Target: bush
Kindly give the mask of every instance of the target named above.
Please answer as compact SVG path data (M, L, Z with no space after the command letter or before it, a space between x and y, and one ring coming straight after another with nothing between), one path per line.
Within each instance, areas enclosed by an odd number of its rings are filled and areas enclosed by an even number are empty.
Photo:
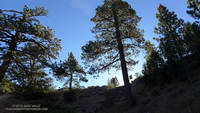
M64 102L69 103L75 102L77 99L77 94L75 90L67 90L69 91L65 91L63 95L64 99Z
M1 84L0 82L0 96L1 94L10 93L14 91L14 84L8 81L4 80L4 82L3 80Z

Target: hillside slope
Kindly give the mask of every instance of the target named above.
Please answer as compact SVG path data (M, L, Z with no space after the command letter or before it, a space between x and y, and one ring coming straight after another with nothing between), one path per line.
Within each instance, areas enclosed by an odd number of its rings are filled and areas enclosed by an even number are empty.
M199 113L200 111L200 69L197 69L193 74L197 75L190 79L190 81L184 82L179 82L173 83L163 86L146 86L143 82L137 83L135 82L132 86L132 90L134 97L136 101L136 105L132 107L127 106L126 98L124 98L124 91L123 87L120 87L112 89L108 89L105 87L92 87L85 89L77 90L77 102L67 103L62 100L64 100L63 95L64 91L56 91L49 94L45 97L38 99L31 99L27 100L22 97L16 96L12 94L8 94L0 96L0 105L1 113L35 113L35 111L9 111L4 109L10 107L13 105L19 104L26 105L41 105L40 107L44 108L48 108L48 111L37 111L38 113Z

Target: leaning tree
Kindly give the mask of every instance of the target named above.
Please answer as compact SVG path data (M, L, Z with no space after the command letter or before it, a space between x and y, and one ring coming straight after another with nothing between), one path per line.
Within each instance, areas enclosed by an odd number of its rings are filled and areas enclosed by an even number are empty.
M114 68L120 69L121 66L121 68L126 91L129 99L132 100L131 87L129 81L128 73L128 69L137 63L138 62L134 60L133 56L137 54L139 51L139 47L141 47L141 45L144 39L143 38L142 32L138 27L138 22L139 22L141 18L137 16L135 11L127 2L120 0L105 0L103 5L97 7L96 10L96 15L90 20L95 23L95 27L91 31L96 34L96 40L90 41L85 45L82 48L82 59L84 59L86 65L89 69L90 74L99 73L109 69Z

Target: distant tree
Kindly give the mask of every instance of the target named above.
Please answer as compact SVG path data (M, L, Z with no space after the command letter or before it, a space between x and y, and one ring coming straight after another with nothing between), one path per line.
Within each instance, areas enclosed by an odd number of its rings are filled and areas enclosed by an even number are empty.
M154 45L149 42L148 42L146 43L145 44L145 49L147 53L146 59L147 63L146 61L147 67L149 68L150 74L151 72L155 72L157 71L164 65L164 61L160 54L159 54L158 50L155 50L157 49L153 46Z
M145 49L147 53L146 58L146 63L144 64L143 75L147 78L145 79L151 80L152 83L153 79L154 79L155 82L157 77L158 79L159 71L163 66L164 65L164 61L160 54L159 53L157 49L156 51L156 49L150 42L146 42L145 45Z
M200 19L200 1L198 0L187 0L187 5L189 6L186 6L190 9L186 11L188 12L187 13L192 16L192 17L196 19Z
M108 80L108 87L111 88L115 88L119 86L120 85L118 80L117 77L114 77Z
M45 67L51 66L50 63L52 58L56 58L60 49L60 41L56 38L55 38L51 29L47 27L43 26L37 18L38 17L47 15L47 11L44 8L40 7L36 7L35 9L31 9L26 6L25 6L21 12L20 11L10 10L0 10L0 64L0 82L4 79L6 75L10 74L10 72L15 72L12 70L16 70L20 69L22 71L28 70L26 64L23 64L23 61L21 61L24 57L28 60L32 59L36 59L36 61L42 63ZM29 45L33 45L38 49L30 48L34 51L26 51L26 47Z
M74 83L74 86L78 87L81 85L78 83L82 82L86 82L88 81L85 76L86 76L86 73L85 73L83 68L79 65L72 52L71 51L68 55L68 57L66 61L60 63L54 71L54 74L57 78L62 80L62 79L66 80L65 85L69 85L69 90L71 90Z
M168 63L171 63L180 59L186 54L186 50L185 45L183 40L184 40L182 35L182 31L184 23L185 22L181 19L178 19L176 14L174 12L170 12L165 6L161 5L160 5L158 9L158 14L157 12L156 16L159 22L158 23L156 28L155 29L155 33L159 34L160 35L159 40L160 44L159 47L163 56L168 60Z
M138 22L140 21L140 17L137 16L136 13L127 2L120 0L105 0L103 5L100 6L96 8L96 15L91 19L96 25L92 30L92 32L96 34L96 40L92 41L90 41L84 46L82 48L83 54L82 52L82 57L85 61L86 66L89 67L89 72L93 74L96 73L102 72L106 70L108 70L112 68L116 68L118 69L121 67L125 86L129 100L131 100L132 96L131 93L131 89L128 76L128 72L127 65L129 68L137 63L133 58L134 57L132 56L137 54L140 46L144 39L140 29L138 29Z

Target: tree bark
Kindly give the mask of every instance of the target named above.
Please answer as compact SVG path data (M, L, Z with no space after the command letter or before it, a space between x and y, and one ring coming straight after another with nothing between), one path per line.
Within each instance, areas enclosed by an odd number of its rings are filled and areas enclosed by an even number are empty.
M130 103L133 104L133 98L131 90L131 86L129 80L127 67L124 53L124 49L121 37L121 33L119 27L119 22L117 14L115 10L115 8L113 8L114 23L115 25L116 31L116 35L118 50L120 55L120 59L122 72L124 84L127 96Z

